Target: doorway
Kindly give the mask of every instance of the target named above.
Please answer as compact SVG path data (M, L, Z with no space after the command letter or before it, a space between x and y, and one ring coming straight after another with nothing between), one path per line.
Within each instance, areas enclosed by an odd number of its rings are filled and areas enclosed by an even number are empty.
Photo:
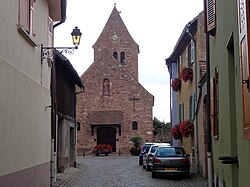
M116 152L116 128L114 127L98 127L97 130L97 145L102 144L107 144L112 146L112 152Z

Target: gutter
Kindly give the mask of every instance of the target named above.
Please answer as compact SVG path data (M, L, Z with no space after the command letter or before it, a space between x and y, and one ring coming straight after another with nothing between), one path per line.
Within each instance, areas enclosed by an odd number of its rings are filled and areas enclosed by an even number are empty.
M54 28L60 25L65 22L66 18L66 14L67 0L61 0L61 20L57 23L54 25L53 24L53 28Z

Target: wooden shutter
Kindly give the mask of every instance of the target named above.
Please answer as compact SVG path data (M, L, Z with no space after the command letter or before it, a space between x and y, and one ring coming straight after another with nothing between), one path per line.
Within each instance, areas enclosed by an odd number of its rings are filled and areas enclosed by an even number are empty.
M246 10L249 10L249 5L248 1L244 0L238 0L238 8L239 28L239 39L240 55L241 71L242 81L241 79L242 87L242 100L243 120L243 131L244 139L250 140L250 99L249 80L249 55L248 57L249 51L249 38L247 30L249 23L249 12Z
M210 112L211 128L211 136L213 136L214 128L214 114L215 116L214 111L214 81L215 83L214 78L212 78L210 82Z
M216 21L216 4L215 0L206 0L204 1L205 3L205 32L207 32L212 35L215 35Z
M29 4L29 0L19 0L19 17L18 15L19 21L19 25L21 25L26 31L30 32L30 26L29 11L30 9Z

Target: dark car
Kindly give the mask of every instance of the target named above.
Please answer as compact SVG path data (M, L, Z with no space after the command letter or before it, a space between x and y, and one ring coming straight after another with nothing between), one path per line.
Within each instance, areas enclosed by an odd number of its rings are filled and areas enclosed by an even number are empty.
M174 175L181 174L187 177L190 175L190 165L189 156L182 147L168 146L158 146L158 147L155 152L152 162L151 171L152 169L152 178L156 178L158 174L170 174Z
M152 145L154 144L152 143L146 143L141 147L141 151L139 157L139 164L140 166L143 165L143 157L147 149Z

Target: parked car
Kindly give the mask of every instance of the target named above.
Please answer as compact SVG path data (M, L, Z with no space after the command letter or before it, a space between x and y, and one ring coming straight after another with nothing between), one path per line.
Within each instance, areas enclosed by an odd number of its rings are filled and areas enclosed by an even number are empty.
M154 143L146 143L141 147L141 151L139 157L139 164L140 166L143 165L143 158L144 154L149 146L150 146Z
M149 147L146 151L143 157L143 168L147 170L148 171L150 171L151 170L152 160L153 157L156 149L157 149L157 147L162 145L169 146L171 145L168 143L155 143Z
M180 174L184 175L188 177L190 174L190 165L189 156L182 147L168 146L158 146L153 157L151 171L152 169L152 178L156 178L158 174Z

